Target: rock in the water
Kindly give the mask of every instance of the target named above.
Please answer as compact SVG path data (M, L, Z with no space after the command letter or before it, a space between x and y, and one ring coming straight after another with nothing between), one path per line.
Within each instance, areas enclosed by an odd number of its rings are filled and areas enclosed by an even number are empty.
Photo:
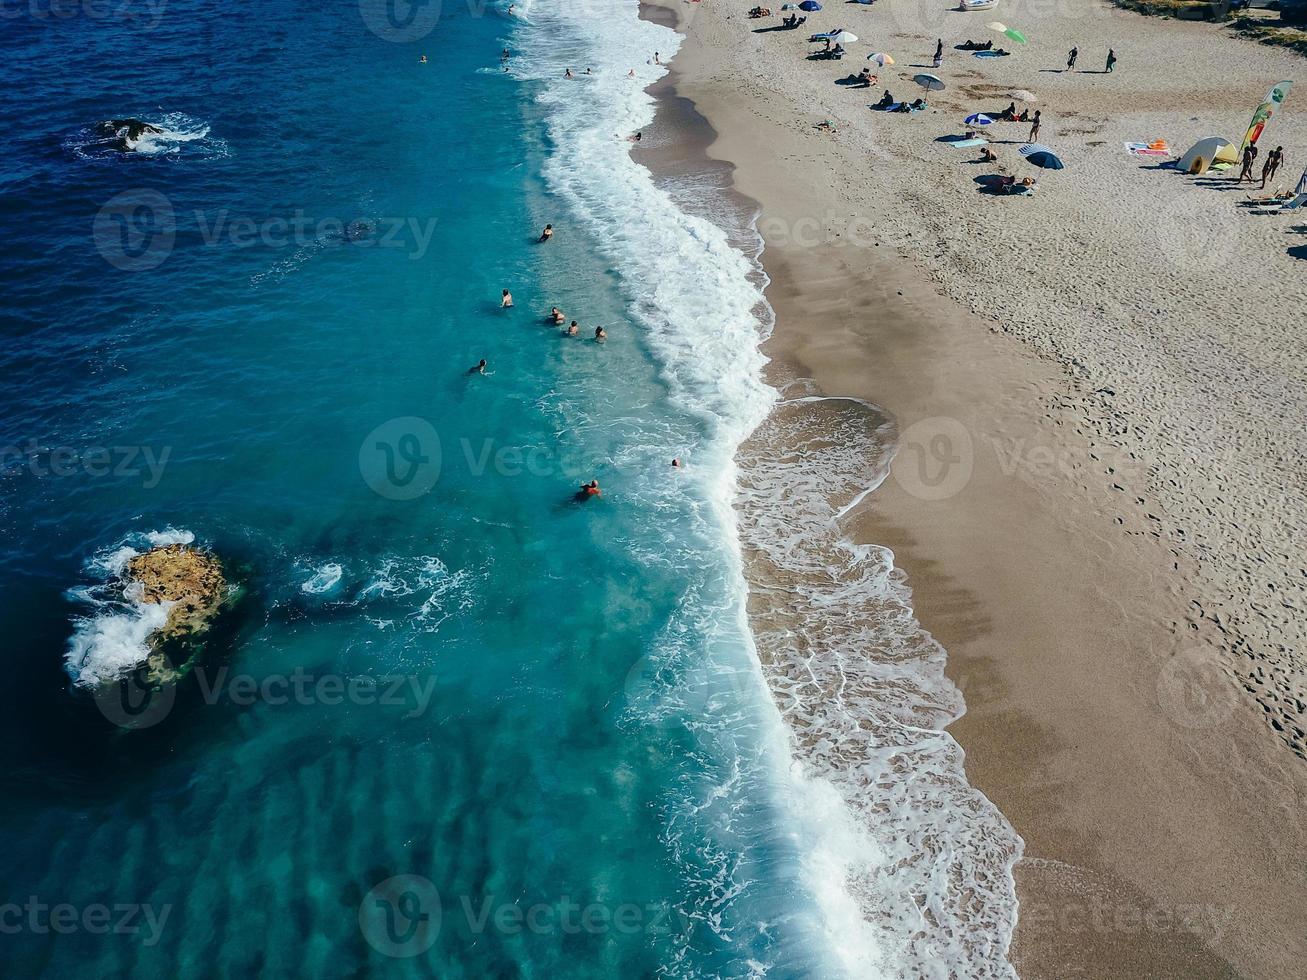
M227 596L227 587L220 563L211 554L184 544L173 544L155 548L134 557L128 562L125 573L129 588L139 591L138 600L150 604L171 603L165 624L150 637L152 653L149 659L150 675L158 681L174 680L189 667L190 659L179 670L173 667L163 648L180 641L191 641L206 631Z
M161 128L134 118L108 120L99 124L99 130L103 135L115 138L117 148L125 152L133 150L143 134L158 134L164 132Z

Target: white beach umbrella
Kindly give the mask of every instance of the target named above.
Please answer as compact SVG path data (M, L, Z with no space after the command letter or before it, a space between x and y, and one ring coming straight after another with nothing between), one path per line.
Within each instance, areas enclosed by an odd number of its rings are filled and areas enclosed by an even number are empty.
M1027 90L1015 90L1009 94L1012 100L1029 103L1034 103L1038 101L1034 93Z
M858 41L858 37L849 31L841 30L829 35L829 39L837 43L848 44Z

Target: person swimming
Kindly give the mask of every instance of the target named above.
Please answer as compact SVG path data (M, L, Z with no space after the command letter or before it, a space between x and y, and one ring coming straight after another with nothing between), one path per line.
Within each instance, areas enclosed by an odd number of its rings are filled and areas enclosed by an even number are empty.
M579 333L579 325L576 320L572 320L569 326L566 328L565 333L568 336L577 336Z
M502 289L501 308L511 308L513 305L513 297L508 289Z
M550 240L554 233L552 226L552 224L546 224L539 239L539 242L546 242Z
M419 57L419 63L424 64L428 63L427 56L424 54Z
M479 360L478 364L468 370L467 374L479 374L483 375L486 374L487 360L483 358Z
M677 458L672 458L671 464L673 468L682 468L681 461Z
M588 483L581 485L576 495L577 500L583 501L601 496L601 489L597 480L593 479Z
M602 326L597 326L595 330L595 338L596 342L603 343L606 339L607 335L606 332Z
M565 320L565 316L559 308L553 307L551 310L550 317L555 324L562 324Z
M564 78L571 79L575 77L571 69L569 68L565 70Z

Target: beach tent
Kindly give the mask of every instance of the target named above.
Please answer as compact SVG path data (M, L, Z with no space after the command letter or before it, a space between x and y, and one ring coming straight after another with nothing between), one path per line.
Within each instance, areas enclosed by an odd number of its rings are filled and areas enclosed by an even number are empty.
M1178 169L1196 175L1204 174L1215 162L1232 163L1238 163L1238 152L1231 142L1221 137L1212 136L1201 139L1182 156L1176 165Z

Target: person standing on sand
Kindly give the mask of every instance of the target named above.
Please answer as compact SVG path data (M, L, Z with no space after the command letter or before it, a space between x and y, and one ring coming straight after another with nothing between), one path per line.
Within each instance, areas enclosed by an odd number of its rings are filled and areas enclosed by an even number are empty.
M938 68L942 65L943 45L942 39L937 39L937 45L934 56L933 63L933 67Z
M1041 110L1036 110L1032 121L1032 125L1028 140L1029 143L1035 143L1039 134L1041 122Z
M1109 49L1106 61L1106 67L1105 69L1106 73L1112 73L1117 60L1113 49Z
M1073 46L1068 55L1067 68L1068 72L1073 71L1078 57L1078 48Z
M1261 188L1265 189L1268 182L1273 179L1283 161L1283 150L1282 146L1278 146L1268 154L1262 172L1262 177Z
M1244 180L1253 181L1252 172L1258 152L1258 150L1255 144L1250 144L1243 150L1242 167L1238 181L1241 184Z

